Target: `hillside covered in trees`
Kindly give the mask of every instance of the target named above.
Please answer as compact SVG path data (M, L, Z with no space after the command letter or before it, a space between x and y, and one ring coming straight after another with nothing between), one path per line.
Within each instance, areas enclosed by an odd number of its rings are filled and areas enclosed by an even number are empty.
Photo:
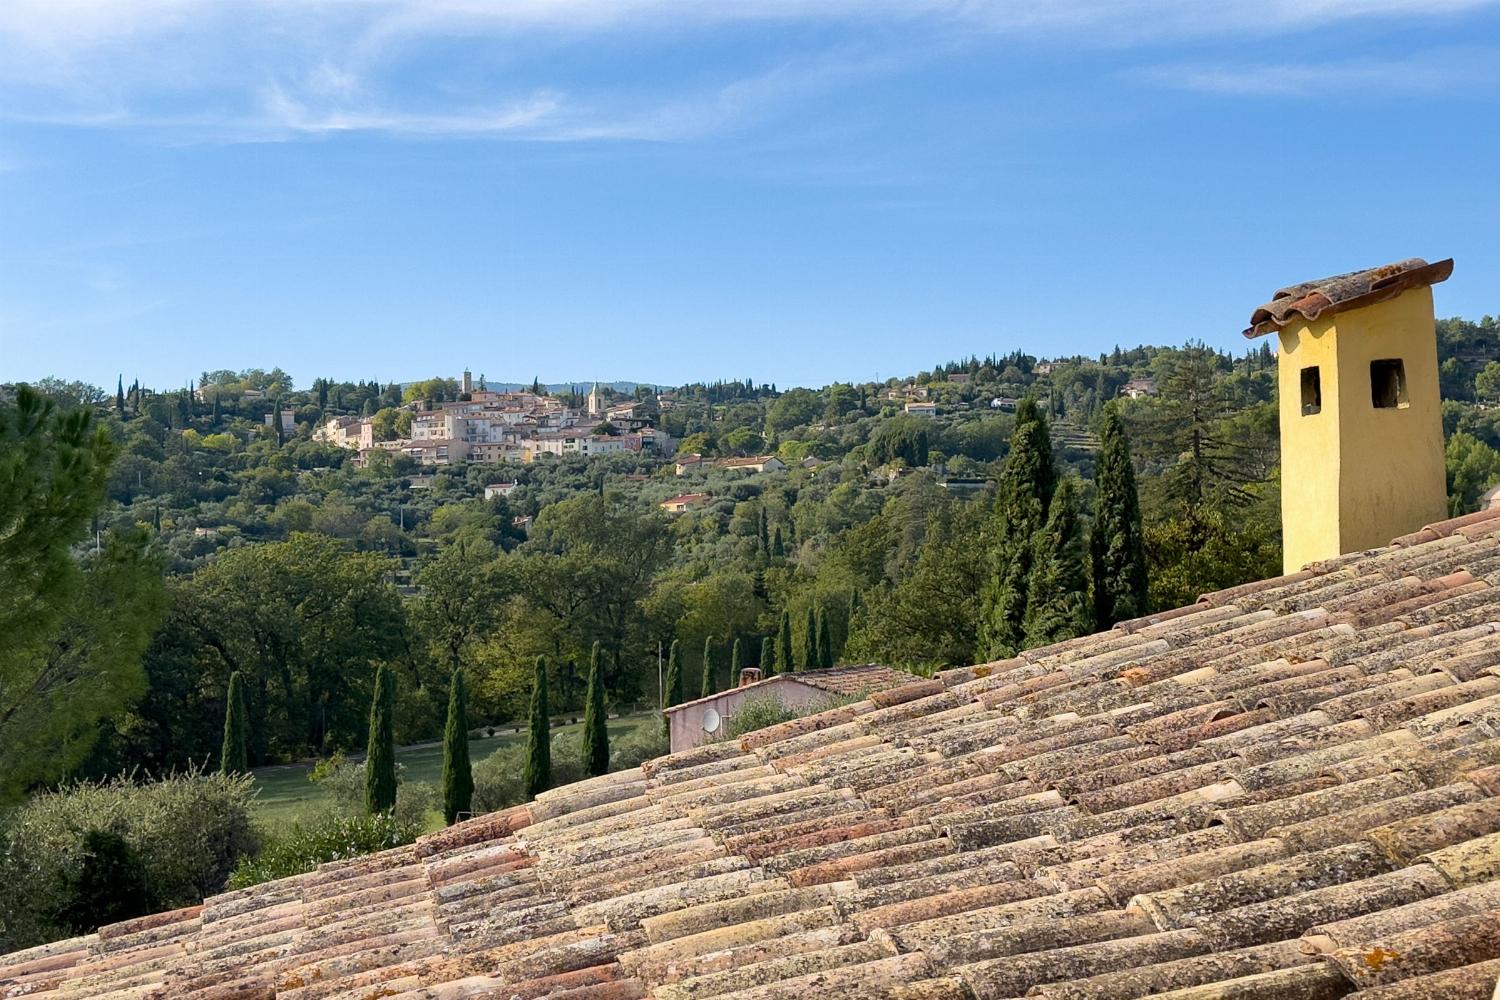
M681 473L674 462L638 455L417 469L399 457L356 469L349 452L314 440L313 430L330 416L366 414L395 424L405 401L456 398L457 384L440 378L402 386L317 379L303 390L283 371L211 372L181 392L120 384L114 392L58 379L6 390L0 418L0 566L13 584L0 605L0 802L12 806L71 779L229 767L218 795L244 795L231 776L238 768L363 750L372 732L372 691L389 690L380 724L400 744L521 720L540 699L543 716L657 708L659 658L671 657L668 702L730 685L740 665L799 670L837 662L880 662L920 672L997 657L1280 572L1275 360L1265 342L1237 357L1193 344L1042 361L1019 353L945 363L906 379L783 390L743 380L637 392L654 422L704 461ZM1461 513L1500 479L1500 328L1489 318L1439 324L1451 505ZM740 472L713 459L776 454L785 471ZM666 514L661 503L682 493L703 495L681 514ZM290 432L265 417L288 408L296 414ZM591 743L589 769L607 765L609 752ZM516 483L508 495L485 498L486 484Z

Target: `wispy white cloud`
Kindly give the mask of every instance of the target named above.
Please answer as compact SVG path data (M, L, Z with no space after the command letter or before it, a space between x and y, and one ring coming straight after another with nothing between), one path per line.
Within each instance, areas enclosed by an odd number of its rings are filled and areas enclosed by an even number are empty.
M242 118L228 117L220 122L227 129L271 139L280 133L303 134L373 131L410 135L447 135L515 133L537 130L560 114L563 108L562 98L555 93L541 92L492 108L434 113L399 112L376 107L336 103L312 106L281 86L271 85L262 92L260 102L261 113Z
M744 127L821 93L898 69L945 40L1013 36L1106 48L1147 46L1188 39L1286 34L1357 20L1438 17L1500 4L1498 0L952 0L128 0L8 0L0 5L0 111L9 120L159 132L177 141L271 141L355 131L404 136L484 136L539 140L682 139ZM686 36L747 22L793 25L834 23L884 32L878 45L780 55L772 64L724 69L718 78L628 80L622 87L592 77L587 86L536 65L535 52L555 49L573 60L590 58L585 47L643 38L676 45ZM1379 82L1381 66L1349 64L1276 73L1206 65L1161 66L1148 74L1157 83L1219 93L1304 93L1333 82L1344 87ZM510 54L533 57L527 74L461 73L431 52L446 43L482 47L486 57L503 64ZM1441 67L1418 65L1416 78L1442 83Z
M1500 48L1443 48L1415 53L1404 58L1379 60L1353 59L1308 63L1273 62L1233 63L1193 63L1156 66L1131 74L1140 79L1169 88L1237 97L1292 98L1336 96L1342 94L1389 97L1402 95L1427 96L1437 93L1460 93L1477 86L1489 93L1500 80Z

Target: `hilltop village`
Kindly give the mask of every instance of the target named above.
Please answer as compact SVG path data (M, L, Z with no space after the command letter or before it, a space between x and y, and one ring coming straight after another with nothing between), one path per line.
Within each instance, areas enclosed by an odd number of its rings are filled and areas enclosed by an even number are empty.
M492 391L474 386L471 373L465 371L457 400L432 402L421 399L402 406L390 430L400 436L382 437L375 417L332 417L315 430L315 439L358 452L355 467L367 466L370 452L381 451L407 456L420 465L453 465L469 462L512 462L529 464L543 457L590 457L628 452L670 457L673 449L672 437L652 426L653 416L672 404L671 397L606 403L596 384L581 407L569 406L557 398L528 391Z

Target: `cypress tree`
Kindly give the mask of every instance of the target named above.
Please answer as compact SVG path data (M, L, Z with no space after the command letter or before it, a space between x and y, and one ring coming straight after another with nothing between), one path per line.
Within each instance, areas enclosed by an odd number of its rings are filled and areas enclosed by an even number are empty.
M529 800L552 786L552 775L550 751L550 724L548 702L548 680L545 657L537 656L530 706L527 760L524 775L525 795Z
M785 558L786 552L781 526L778 523L773 530L770 551L771 558Z
M762 677L769 677L776 673L774 652L775 644L771 636L767 635L762 639L758 665L761 670Z
M714 638L711 634L705 637L702 662L701 688L699 697L707 697L715 692Z
M761 504L759 511L757 536L759 553L764 558L768 558L771 553L771 548L766 508Z
M784 609L780 616L777 638L777 644L775 662L776 671L780 673L789 673L795 670L793 651L792 630L789 613Z
M665 687L665 707L671 707L681 703L684 699L684 686L681 665L679 640L674 639L670 646Z
M239 774L248 771L247 739L248 733L247 715L244 699L242 674L235 670L229 678L221 757L220 772L226 774Z
M1056 476L1047 421L1030 396L1017 406L1016 422L1008 455L999 478L992 522L991 579L981 599L980 647L994 658L1010 656L1023 648L1027 598L1033 551L1033 536L1044 526L1055 485Z
M218 428L222 420L222 415L221 402L219 393L215 392L213 399L211 420L213 428Z
M816 618L814 609L811 603L807 606L802 641L800 646L796 670L814 669L818 664Z
M744 666L742 640L736 636L733 642L731 651L728 687L732 688L738 684L739 671Z
M1046 526L1034 536L1025 628L1026 647L1041 646L1088 633L1092 627L1092 607L1089 599L1086 561L1088 557L1078 512L1076 480L1070 476L1062 480L1054 494Z
M1116 406L1110 404L1105 410L1100 430L1100 448L1097 461L1095 506L1090 538L1095 628L1108 629L1118 622L1148 614L1148 585L1142 523L1136 480L1124 425Z
M117 391L115 403L117 415L123 419L125 414L125 396L123 384L123 378L121 374L117 381Z
M394 705L395 689L394 676L384 664L376 672L369 727L366 763L366 807L369 814L387 813L394 808L397 792L394 753Z
M610 752L609 754L604 685L602 670L601 642L595 641L592 648L585 704L583 732L583 756L589 775L602 775L608 771Z
M816 617L817 635L817 646L818 666L823 669L831 668L834 664L834 657L832 647L832 635L826 609L819 607Z
M459 814L472 812L473 783L468 741L466 693L462 669L457 669L452 674L447 718L444 733L444 749L442 779L445 821L450 825L455 822Z

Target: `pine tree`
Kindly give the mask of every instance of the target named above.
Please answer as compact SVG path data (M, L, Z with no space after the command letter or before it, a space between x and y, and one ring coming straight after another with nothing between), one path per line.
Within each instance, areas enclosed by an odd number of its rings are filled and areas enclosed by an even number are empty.
M831 668L834 664L834 657L832 647L832 634L826 609L820 607L816 613L817 647L818 667L825 669Z
M784 609L780 616L777 638L777 643L775 663L776 671L780 673L790 673L795 671L795 663L793 653L792 629L789 613Z
M1118 622L1148 614L1148 583L1141 513L1129 443L1122 420L1115 405L1105 408L1100 431L1100 442L1095 475L1095 505L1090 537L1095 628L1108 629Z
M469 751L465 684L461 668L452 673L447 718L444 733L444 749L442 779L445 821L451 825L461 813L472 812L473 779Z
M742 657L743 653L742 640L736 636L732 644L731 650L728 686L733 688L738 682L739 672L744 665Z
M1062 480L1054 494L1046 526L1034 536L1025 628L1026 647L1041 646L1088 633L1092 628L1092 606L1089 598L1086 562L1088 557L1078 512L1076 480L1070 476Z
M530 800L552 786L552 772L550 752L550 723L548 703L548 678L545 657L537 656L530 706L527 758L524 775L525 796Z
M706 697L716 692L715 679L716 666L714 660L714 638L711 634L705 637L702 661L702 669L700 697Z
M243 680L240 671L234 671L229 679L221 756L220 772L226 774L240 774L248 771L247 739L248 735L247 711L244 701Z
M125 415L125 396L123 384L123 378L121 374L117 381L117 391L115 403L117 414L122 420Z
M762 677L769 677L776 673L774 650L775 644L773 638L768 635L762 638L760 650L758 667L760 668Z
M980 645L992 658L1011 656L1023 647L1027 597L1033 549L1032 538L1044 525L1055 486L1055 472L1048 426L1034 399L1027 397L1017 407L1015 428L1010 443L1010 451L1000 474L992 521L992 574L982 601Z
M802 640L797 662L797 671L816 668L818 664L816 619L814 607L810 603L806 609L805 619Z
M583 759L590 775L602 775L608 771L610 755L609 751L601 647L601 642L595 641L592 648L585 704L583 732Z
M366 762L366 809L371 815L390 812L394 808L397 792L394 753L394 710L395 688L394 676L384 664L376 672L369 727Z

